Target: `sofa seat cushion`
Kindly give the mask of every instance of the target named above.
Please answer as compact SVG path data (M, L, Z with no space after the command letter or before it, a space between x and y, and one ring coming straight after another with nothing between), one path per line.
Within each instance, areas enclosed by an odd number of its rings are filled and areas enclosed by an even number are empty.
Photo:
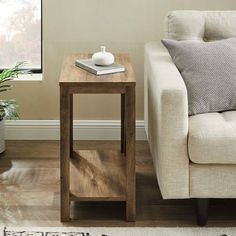
M228 112L216 113L210 113L200 114L189 117L189 126L188 147L189 157L192 162L200 164L236 164L236 111L226 111Z

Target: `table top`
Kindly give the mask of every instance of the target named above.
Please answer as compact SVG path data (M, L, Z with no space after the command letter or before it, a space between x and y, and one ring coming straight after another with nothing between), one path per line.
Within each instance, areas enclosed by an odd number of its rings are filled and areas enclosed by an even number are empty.
M132 64L128 54L115 54L115 61L125 66L126 70L125 72L117 73L106 75L101 75L97 76L78 67L75 64L76 59L84 59L91 58L93 54L71 54L65 56L62 68L59 82L60 86L83 85L100 85L104 86L108 85L130 85L135 86L136 82L134 75Z

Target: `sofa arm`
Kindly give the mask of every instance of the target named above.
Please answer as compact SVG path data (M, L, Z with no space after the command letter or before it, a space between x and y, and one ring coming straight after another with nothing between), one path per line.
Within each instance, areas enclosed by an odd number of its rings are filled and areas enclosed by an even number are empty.
M159 43L153 42L145 45L145 126L157 176L162 195L164 199L184 198L189 198L189 161L187 149L188 123L188 104L186 87L182 78L179 72L166 49Z

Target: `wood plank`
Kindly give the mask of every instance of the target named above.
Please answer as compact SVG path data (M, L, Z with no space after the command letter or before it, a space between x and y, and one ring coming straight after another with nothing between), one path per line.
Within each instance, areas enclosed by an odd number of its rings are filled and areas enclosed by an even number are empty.
M122 86L115 86L114 88L114 85L110 86L94 86L94 88L91 84L91 86L85 85L79 85L81 86L76 86L70 87L70 92L72 93L89 94L110 94L125 93L125 88L122 84Z
M125 110L126 103L125 100L126 96L125 94L121 94L121 153L125 155L126 155L126 137L125 133L126 135L125 126L125 116L126 110L125 112L126 108Z
M27 168L17 168L13 167L9 169L0 168L0 193L7 192L12 192L13 196L18 194L22 192L32 192L36 195L37 194L33 192L59 192L60 172L59 167L55 168L44 167L38 168L33 167ZM45 160L44 165L45 167Z
M135 111L135 87L127 87L126 90L126 129L125 127L126 135L126 174L127 178L126 183L126 192L127 196L126 211L126 219L129 221L135 221L136 209L136 180L135 159L135 125L136 116Z
M132 66L131 61L128 54L115 54L115 61L124 65L127 70L123 73L118 73L107 75L97 76L90 73L82 69L75 66L75 60L80 59L91 58L92 54L71 54L65 56L63 64L59 82L61 86L72 86L82 84L90 86L91 84L94 86L98 85L99 86L103 85L105 86L109 86L109 84L114 85L124 85L124 83L127 85L132 85L136 83Z
M42 192L33 193L35 192L21 192L17 193L9 192L0 192L0 206L21 206L22 204L22 202L24 202L24 206L49 206L53 205L54 199L54 194L53 192L49 193L50 192L46 192L40 191ZM43 198L43 202L42 200Z
M64 222L69 221L70 217L70 204L69 193L70 177L69 173L70 153L71 149L70 144L71 134L70 136L71 128L71 123L70 125L71 120L70 116L71 116L70 108L71 102L71 97L68 92L67 88L60 87L60 134L61 138L60 143L60 155L61 187L61 221Z
M0 161L3 159L18 159L25 158L23 159L30 158L40 158L40 159L44 158L48 159L49 158L58 158L59 154L59 141L47 141L47 148L45 148L45 141L37 140L31 140L30 142L26 140L8 140L6 144L6 151L1 155L0 156Z
M73 154L73 94L68 95L70 96L70 156L74 155Z
M125 184L126 180L125 173L125 164L124 159L118 151L109 150L105 151L101 150L92 150L88 151L82 151L74 152L73 158L71 158L71 165L70 170L71 176L71 187L70 185L71 199L72 201L76 200L87 201L85 200L102 201L123 201L126 199L125 194Z
M29 157L23 158L8 158L10 157L0 159L0 168L3 169L3 168L7 170L11 168L51 168L59 168L58 155L57 158L38 158L34 157L30 158ZM45 159L47 163L47 166L45 166Z
M117 196L100 197L88 197L86 196L82 197L78 197L74 195L71 194L70 197L70 201L73 202L125 202L126 200L126 198L124 194L122 197L122 195L115 197Z

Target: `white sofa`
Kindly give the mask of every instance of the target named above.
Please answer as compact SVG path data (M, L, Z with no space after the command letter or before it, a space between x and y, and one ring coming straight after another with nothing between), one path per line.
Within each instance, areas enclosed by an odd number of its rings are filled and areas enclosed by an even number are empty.
M178 70L174 64L168 52L160 42L149 42L145 46L145 126L157 176L161 192L164 199L181 199L194 198L198 199L197 203L198 223L202 225L206 223L208 200L210 198L236 198L236 111L231 111L219 113L211 113L188 116L188 103L186 86ZM168 14L166 21L165 32L165 38L180 40L192 40L211 41L236 36L236 11L175 11Z

